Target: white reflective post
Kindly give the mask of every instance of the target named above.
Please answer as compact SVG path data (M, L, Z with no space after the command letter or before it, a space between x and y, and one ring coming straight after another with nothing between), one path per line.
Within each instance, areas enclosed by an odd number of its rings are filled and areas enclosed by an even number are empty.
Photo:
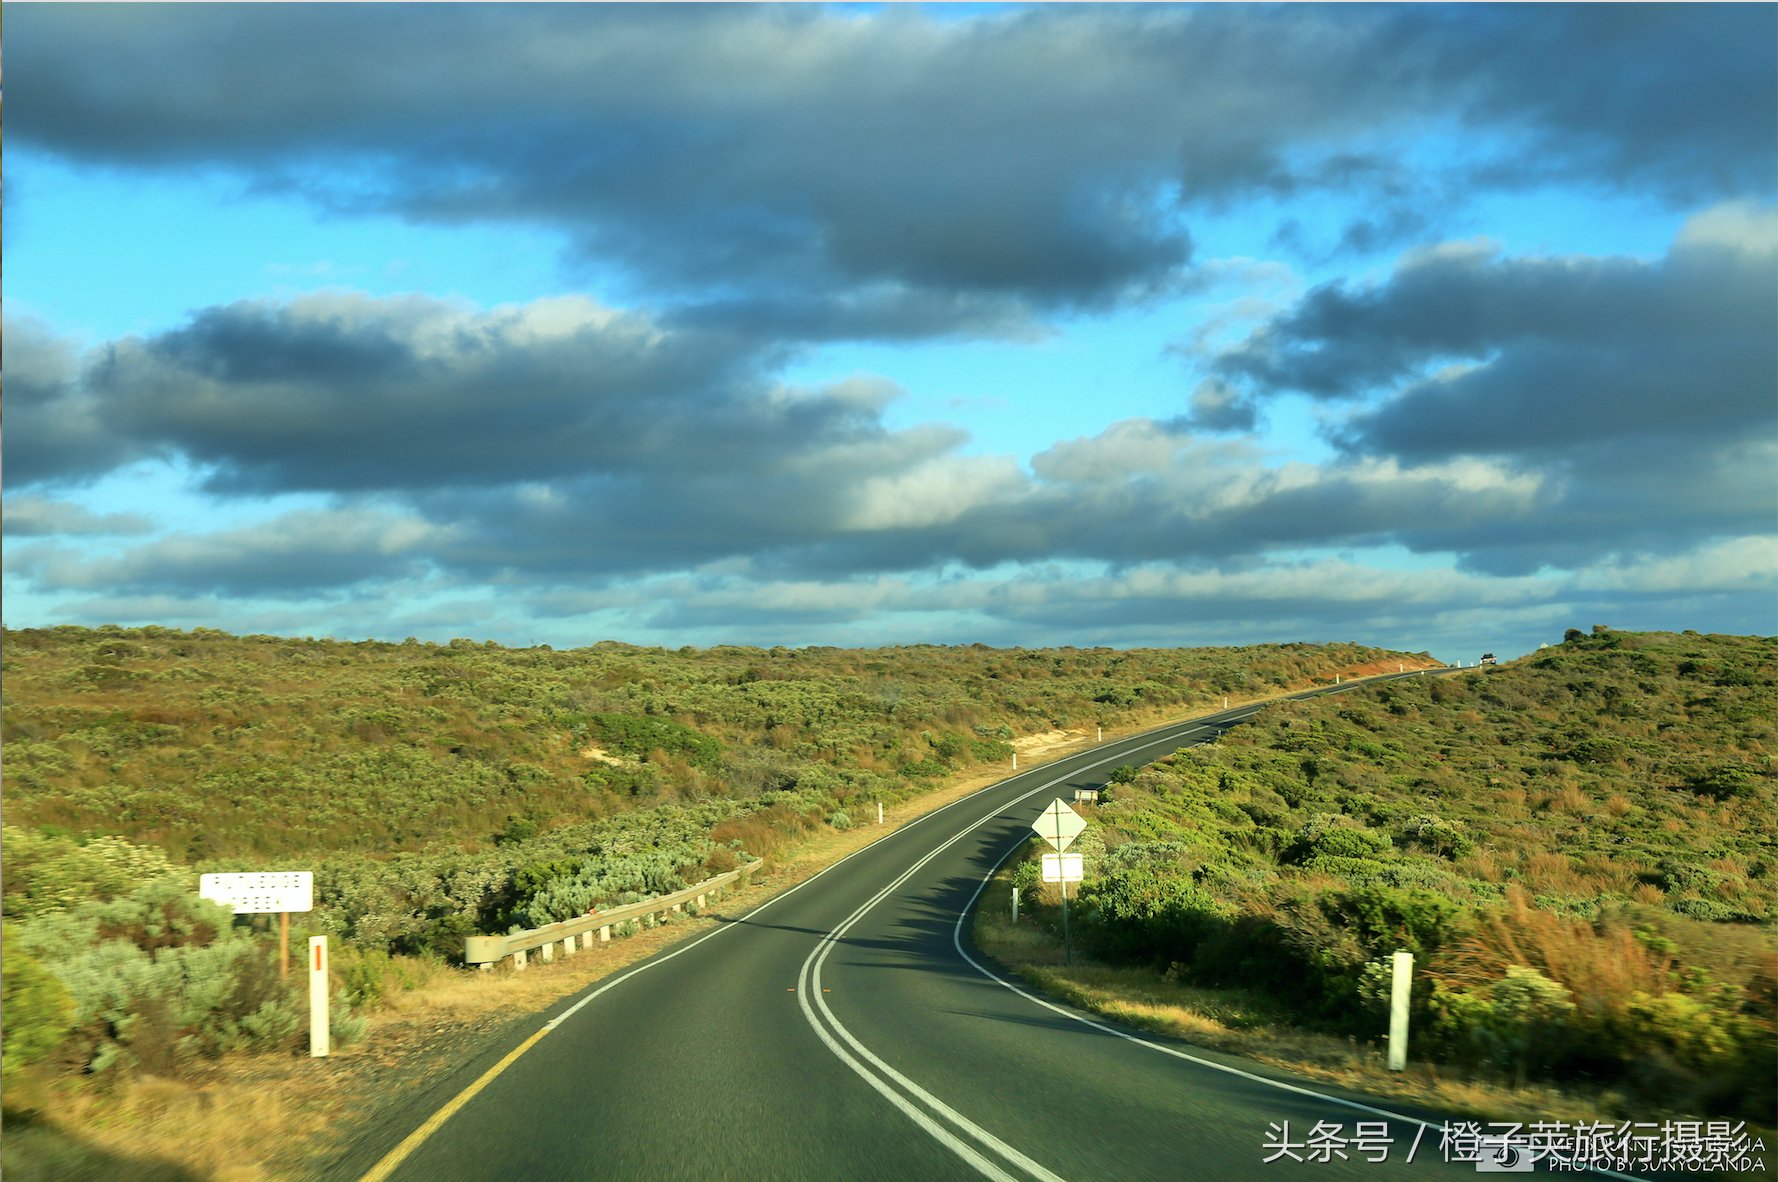
M1408 1010L1413 960L1412 953L1398 950L1392 957L1391 1000L1387 1066L1392 1072L1405 1070L1408 1033Z
M328 965L327 961L326 936L316 936L309 939L310 999L310 1031L311 1057L326 1057L329 1053Z

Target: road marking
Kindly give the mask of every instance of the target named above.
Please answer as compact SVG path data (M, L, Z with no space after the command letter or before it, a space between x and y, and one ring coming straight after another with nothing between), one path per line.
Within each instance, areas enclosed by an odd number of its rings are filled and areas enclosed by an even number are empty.
M547 1033L552 1031L606 991L640 973L671 960L710 940L743 925L732 921L664 955L657 956L599 986L542 1027L433 1114L363 1175L358 1182L386 1182L396 1169L472 1099ZM746 917L755 916L783 901L854 858L898 837L940 814L1044 769L1038 768L984 787L910 821L875 842L868 844L747 912ZM1054 784L1054 780L1009 803L1015 803ZM984 822L980 821L962 830L966 834ZM979 1157L965 1146L966 1153Z
M671 960L716 937L743 925L732 921L664 955L657 956L593 990L524 1041L488 1071L445 1104L374 1165L358 1182L385 1182L402 1163L477 1094L538 1041L606 991L640 973ZM910 821L875 842L866 845L745 913L747 917L755 916L776 905L857 856L877 848L953 808L1047 769L1040 766L988 785ZM1188 721L1156 729L1145 736L1129 736L1135 748L1181 736L1195 724ZM1049 781L999 807L1007 807L1054 786L1070 775L1099 766L1121 756L1111 756ZM1007 1177L965 1145L956 1151L967 1159L982 1160L990 1177ZM993 817L989 814L955 835L941 850ZM847 1057L817 1025L817 1031L838 1056ZM909 1114L925 1128L930 1120L916 1110ZM955 1140L940 1127L934 1135ZM905 1103L891 1092L886 1092L899 1107ZM872 1085L885 1090L872 1079Z
M829 991L820 987L822 965L848 930L934 858L1014 805L1049 790L1073 776L1127 757L1132 751L1128 748L1095 761L1069 770L1000 805L925 854L824 937L804 962L798 981L817 990L813 1007L805 990L797 999L807 1021L835 1056L947 1148L989 1178L1007 1178L1006 1174L929 1118L870 1071L836 1041L816 1016L817 1008L828 1026L864 1060L977 1142L1041 1182L1065 1182L1063 1178L968 1119L875 1055L844 1026L819 994ZM1172 734L1158 734L1134 745L1138 748L1178 737Z
M543 1037L550 1028L546 1027L535 1032L430 1117L363 1176L360 1182L384 1182L402 1162L452 1116Z

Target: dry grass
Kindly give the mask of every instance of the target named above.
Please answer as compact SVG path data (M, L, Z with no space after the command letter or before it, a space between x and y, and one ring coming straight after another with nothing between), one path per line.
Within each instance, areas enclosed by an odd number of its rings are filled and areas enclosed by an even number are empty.
M1592 806L1588 797L1577 785L1566 784L1549 800L1549 806L1552 810L1583 817L1592 811Z
M239 1086L220 1066L188 1078L170 1079L142 1076L101 1088L86 1080L48 1082L29 1076L19 1085L25 1096L8 1096L8 1105L31 1114L21 1121L9 1115L3 1158L3 1170L14 1177L67 1180L142 1179L146 1182L187 1182L195 1176L213 1182L276 1182L288 1176L269 1163L290 1159L289 1146L315 1142L328 1132L327 1116L299 1102L284 1089ZM43 1112L54 1112L53 1121L42 1119Z
M1468 877L1491 883L1501 882L1505 877L1505 872L1500 855L1490 848L1483 847L1457 861L1456 867L1460 873Z
M1530 855L1524 862L1523 871L1525 879L1536 890L1549 893L1577 895L1590 892L1591 884L1574 870L1567 855L1557 852L1539 852Z
M1653 951L1622 924L1610 923L1597 928L1591 923L1533 908L1523 889L1508 887L1505 909L1482 918L1474 935L1439 957L1437 974L1453 983L1477 989L1502 978L1510 965L1529 967L1568 987L1578 1005L1594 1012L1621 1011L1634 993L1661 994L1668 990L1673 959Z

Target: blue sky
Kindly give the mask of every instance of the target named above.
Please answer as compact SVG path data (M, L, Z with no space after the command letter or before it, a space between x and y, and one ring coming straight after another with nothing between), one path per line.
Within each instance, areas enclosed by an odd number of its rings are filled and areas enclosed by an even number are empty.
M146 624L354 638L494 639L503 643L1163 645L1352 639L1459 660L1526 651L1575 625L1778 632L1778 177L1773 8L1692 6L984 7L22 5L9 14L13 101L5 199L7 375L13 397L4 517L6 625Z

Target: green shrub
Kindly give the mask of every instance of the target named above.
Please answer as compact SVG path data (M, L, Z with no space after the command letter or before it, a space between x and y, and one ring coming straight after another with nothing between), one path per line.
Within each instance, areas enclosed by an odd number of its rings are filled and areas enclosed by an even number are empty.
M1231 911L1197 883L1180 862L1186 848L1176 843L1129 843L1106 853L1100 861L1100 876L1094 881L1083 882L1079 896L1083 905L1083 930L1102 954L1113 958L1145 960L1160 964L1191 961L1196 947Z
M4 973L0 975L0 1014L5 1019L0 1025L0 1071L8 1081L23 1067L39 1059L61 1044L73 1026L75 1006L63 984L17 943L13 924L9 923L4 926L3 945Z
M71 1020L79 1056L94 1072L139 1065L157 1073L175 1072L194 1056L215 1056L237 1047L278 1045L301 1025L293 993L280 981L271 951L234 926L229 911L193 894L175 894L175 884L160 879L120 898L24 922L17 926L14 943L27 954L36 955L65 988L74 1008Z
M1432 814L1418 814L1400 826L1404 843L1417 846L1437 855L1454 861L1471 853L1475 844L1462 822L1449 821Z
M0 833L4 851L0 863L4 876L4 909L9 918L24 919L49 912L65 910L94 899L110 900L133 889L145 881L184 872L164 852L114 836L98 836L83 843L63 835L47 835L7 825Z
M1354 825L1339 815L1325 814L1314 818L1300 830L1294 843L1285 853L1283 861L1287 863L1309 863L1318 859L1341 859L1370 860L1389 850L1392 844L1388 834Z

